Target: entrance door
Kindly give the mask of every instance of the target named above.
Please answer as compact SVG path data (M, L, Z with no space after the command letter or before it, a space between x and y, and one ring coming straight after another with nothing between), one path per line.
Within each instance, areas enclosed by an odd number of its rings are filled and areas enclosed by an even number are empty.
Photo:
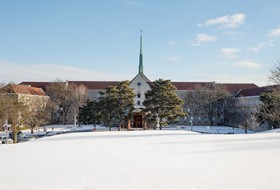
M134 120L133 127L136 128L142 128L142 115L134 115Z

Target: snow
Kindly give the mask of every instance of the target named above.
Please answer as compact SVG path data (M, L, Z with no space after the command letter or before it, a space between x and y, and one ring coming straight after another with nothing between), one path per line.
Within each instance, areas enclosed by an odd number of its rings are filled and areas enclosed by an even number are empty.
M231 135L201 134L184 130L149 130L145 131L80 132L57 135L34 140L23 143L8 145L0 145L0 189L19 190L43 190L47 189L58 190L62 189L71 190L81 189L86 190L92 189L97 190L169 190L173 189L180 190L249 190L274 190L279 189L280 183L280 147L280 133L237 134Z
M278 129L274 129L260 132L261 133L280 133L280 128L276 128Z
M163 130L185 130L197 132L207 134L243 134L245 133L243 129L238 128L234 128L226 126L193 126L191 129L191 126L187 126L177 125L179 126L175 126L163 127ZM81 132L85 131L90 132L88 131L93 131L94 126L92 124L90 125L84 125L78 126L77 124L76 128L74 125L52 124L54 125L49 125L42 127L41 127L37 130L38 129L34 129L34 133L35 137L38 134L42 134L42 135L47 133L51 135L52 134L58 134L72 132ZM96 131L108 131L108 128L104 126L98 125L96 125ZM31 133L30 129L28 129L23 131L28 137ZM116 127L112 127L111 130L115 131L119 129ZM3 131L1 135L1 132L0 135L5 136L5 134ZM253 133L253 131L248 130L248 133Z
M191 126L183 126L179 125L175 127L172 129L183 130L187 130L201 133L208 134L243 134L245 133L243 129L230 127L226 126ZM253 131L249 130L248 129L247 133L254 133ZM171 128L166 128L169 129Z

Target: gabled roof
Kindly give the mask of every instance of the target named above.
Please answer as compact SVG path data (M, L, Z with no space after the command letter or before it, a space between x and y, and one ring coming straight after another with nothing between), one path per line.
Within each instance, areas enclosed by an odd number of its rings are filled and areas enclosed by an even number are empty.
M132 82L139 74L144 80L144 81L148 83L151 82L143 73L139 73L130 81Z
M45 92L40 88L32 87L23 85L9 84L5 86L0 89L0 93L9 93L22 94L37 95L41 96L45 96Z

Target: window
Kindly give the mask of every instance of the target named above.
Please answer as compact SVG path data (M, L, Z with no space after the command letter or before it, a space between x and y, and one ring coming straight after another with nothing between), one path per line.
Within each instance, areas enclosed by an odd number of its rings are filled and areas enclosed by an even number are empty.
M141 93L138 93L137 96L139 98L141 98Z
M141 105L141 102L139 101L137 101L137 105Z
M141 85L140 81L139 83L138 81L137 86L140 87Z

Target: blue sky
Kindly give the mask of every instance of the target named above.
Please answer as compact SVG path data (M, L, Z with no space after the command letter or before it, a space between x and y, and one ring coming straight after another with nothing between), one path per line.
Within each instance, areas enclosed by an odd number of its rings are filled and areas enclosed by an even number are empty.
M214 0L208 1L197 0L193 1L187 0L81 0L74 1L70 0L11 0L7 1L1 0L0 8L0 81L6 82L37 81L52 81L57 79L70 80L130 80L138 73L139 42L140 30L143 30L144 73L151 81L160 78L176 81L209 81L237 83L242 82L255 83L261 86L268 84L268 76L270 71L280 58L280 1L276 0L263 1L259 0L238 0L230 1Z

